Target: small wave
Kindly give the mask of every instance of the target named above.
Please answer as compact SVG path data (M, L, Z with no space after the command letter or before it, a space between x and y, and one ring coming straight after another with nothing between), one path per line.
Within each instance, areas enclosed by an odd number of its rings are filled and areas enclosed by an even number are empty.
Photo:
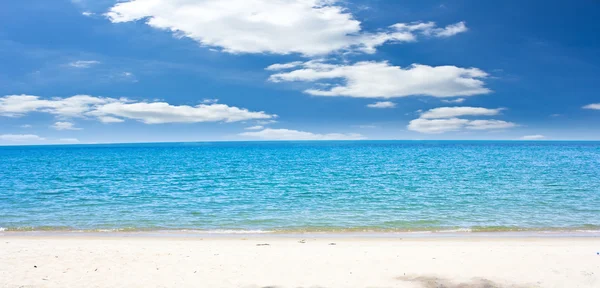
M7 230L6 228L2 227L0 227L0 232L3 232Z

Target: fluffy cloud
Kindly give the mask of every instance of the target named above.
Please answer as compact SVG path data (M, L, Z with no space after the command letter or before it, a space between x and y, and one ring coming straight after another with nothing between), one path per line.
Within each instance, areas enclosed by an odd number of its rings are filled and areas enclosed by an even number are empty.
M245 130L260 130L264 129L264 126L258 125L256 126L246 127Z
M82 130L82 128L79 128L75 127L73 123L69 122L56 122L50 127L57 130Z
M2 140L12 142L31 142L42 141L46 139L37 135L29 134L2 134L4 135L0 135L0 140Z
M545 139L545 136L543 135L539 135L540 134L536 135L527 135L522 137L521 139L524 140L540 140Z
M136 102L126 99L104 98L85 95L79 95L66 98L60 98L42 99L38 96L24 95L12 95L0 97L0 116L19 117L31 112L41 112L53 114L61 118L71 118L75 117L88 118L93 117L104 123L122 122L126 119L133 119L148 124L175 123L218 122L232 122L257 119L271 119L278 116L259 112L255 112L222 104L201 104L196 106L178 105L173 105L163 102Z
M329 88L324 90L315 88L304 91L309 94L319 96L341 96L371 98L385 98L402 97L414 95L424 95L437 97L469 96L490 93L489 89L484 87L483 80L488 74L478 68L462 68L454 66L431 66L416 64L404 69L398 66L392 66L387 62L360 62L350 65L324 63L318 60L314 60L303 63L300 68L291 71L278 73L270 76L269 80L273 82L297 81L326 83Z
M420 118L411 120L407 128L410 130L430 134L437 134L447 132L465 130L494 130L511 128L517 126L515 123L500 120L490 119L480 119L474 120L459 118L465 116L490 116L497 115L504 109L490 109L478 107L440 107L425 112L421 114Z
M373 108L378 108L382 109L387 108L394 108L396 107L396 103L388 101L381 101L383 102L378 102L366 105L368 106L366 107Z
M428 119L449 118L464 116L491 116L498 115L503 110L502 108L494 109L490 109L478 107L441 107L432 109L422 114L420 118Z
M378 33L369 33L361 30L361 22L355 19L348 9L342 6L343 1L335 0L195 0L126 0L116 4L105 14L111 22L118 23L142 20L151 27L172 32L179 37L188 37L206 46L220 48L229 53L270 53L281 54L298 53L309 56L329 53L342 50L360 50L371 53L379 46L387 42L406 42L415 41L418 35L441 37L446 37L468 30L463 22L438 29L433 22L424 23L396 24Z
M600 110L600 103L593 103L595 104L590 104L583 107L585 109Z
M78 60L80 61L77 61L69 63L69 66L76 68L89 68L100 63L99 61L91 60L86 61L82 60Z
M268 128L261 131L253 132L245 132L238 135L246 137L258 138L264 140L356 140L365 139L365 137L360 134L353 133L347 134L340 133L318 134L303 131L284 129L272 129Z

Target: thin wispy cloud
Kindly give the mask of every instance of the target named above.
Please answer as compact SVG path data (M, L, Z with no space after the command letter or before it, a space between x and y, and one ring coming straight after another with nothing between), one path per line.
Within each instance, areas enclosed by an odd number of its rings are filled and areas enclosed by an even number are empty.
M541 140L547 138L543 135L535 134L537 135L528 135L521 137L521 140Z
M56 130L82 130L82 128L75 127L75 124L70 122L56 122L50 127Z
M100 64L101 62L94 60L77 60L79 61L75 61L68 64L70 67L79 68L90 68L93 66Z
M274 129L268 128L263 130L255 132L245 132L238 134L240 136L264 140L357 140L366 139L363 135L355 133L332 133L322 134L296 130L286 129Z
M449 100L445 99L440 100L445 103L455 104L459 104L464 102L467 100L464 98L458 98L457 99L453 99Z
M1 134L0 136L0 140L11 142L36 142L45 140L45 138L32 134Z
M372 108L385 109L394 108L396 107L396 103L388 101L380 101L382 102L378 102L372 103L367 105L367 107Z

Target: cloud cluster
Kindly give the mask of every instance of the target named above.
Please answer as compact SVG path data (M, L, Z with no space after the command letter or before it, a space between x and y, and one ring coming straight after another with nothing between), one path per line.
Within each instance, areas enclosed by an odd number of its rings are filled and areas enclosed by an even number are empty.
M440 107L421 113L420 117L409 122L408 129L410 130L428 134L438 134L452 131L469 130L495 130L511 128L517 126L515 123L500 120L490 119L480 120L482 119L472 120L457 117L474 116L490 116L499 115L503 109L490 109L478 107Z
M126 119L132 119L148 124L175 123L220 122L233 122L257 119L271 119L278 116L261 112L254 112L243 108L233 107L223 104L202 104L194 106L182 105L174 105L164 102L138 102L122 98L118 99L114 98L97 97L86 95L78 95L66 98L60 98L42 99L38 96L26 95L8 95L0 98L0 116L19 117L31 112L39 112L52 114L60 118L95 118L104 123L122 122ZM64 122L57 122L54 126L63 128L72 127Z
M366 139L363 135L355 133L343 134L345 133L337 133L319 134L303 131L294 130L286 129L274 129L268 128L263 130L255 132L244 132L239 134L240 136L247 137L255 138L263 140L357 140Z
M482 80L489 75L478 68L464 68L453 66L433 66L414 64L406 68L391 65L387 62L379 62L365 61L349 65L343 64L333 64L325 63L319 60L313 60L298 64L297 62L271 65L266 69L272 71L276 70L293 69L289 71L281 71L270 76L269 80L273 82L287 82L296 81L324 83L327 88L313 88L304 91L308 94L318 96L340 96L370 98L386 98L403 97L415 95L422 95L438 97L470 96L491 93L490 89L486 88Z
M419 35L430 37L448 37L468 30L465 23L461 22L444 27L437 27L434 22L420 23L400 23L392 25L384 30L376 33L365 32L361 28L361 22L355 19L348 9L342 6L343 1L334 0L194 0L125 0L114 5L105 15L112 23L120 23L142 20L151 27L172 32L177 36L190 38L205 46L219 48L228 53L263 53L284 54L297 53L307 56L322 55L338 51L360 51L373 54L377 47L389 42L409 42L416 41Z

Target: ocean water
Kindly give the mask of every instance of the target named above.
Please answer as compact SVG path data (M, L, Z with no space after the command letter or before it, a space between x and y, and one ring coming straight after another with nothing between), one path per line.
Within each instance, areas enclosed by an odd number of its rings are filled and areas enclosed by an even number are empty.
M333 141L329 142L238 142L0 147L0 226L4 230L170 230L233 231L413 231L600 230L600 142L432 141Z

